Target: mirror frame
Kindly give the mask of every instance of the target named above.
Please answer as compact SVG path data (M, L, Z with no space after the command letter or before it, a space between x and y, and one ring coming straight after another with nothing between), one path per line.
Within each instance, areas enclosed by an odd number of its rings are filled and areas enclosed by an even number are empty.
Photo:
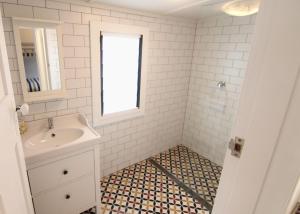
M63 99L66 95L65 81L64 68L62 48L62 31L61 26L62 22L58 21L53 21L38 19L32 19L26 18L14 17L12 18L13 24L13 28L15 41L18 64L22 89L23 93L23 98L25 102L43 101L57 99ZM20 27L41 27L43 28L48 27L56 29L58 46L58 50L60 70L60 74L61 88L58 90L54 90L34 92L27 92L27 85L26 78L25 69L22 52L21 40L19 30Z

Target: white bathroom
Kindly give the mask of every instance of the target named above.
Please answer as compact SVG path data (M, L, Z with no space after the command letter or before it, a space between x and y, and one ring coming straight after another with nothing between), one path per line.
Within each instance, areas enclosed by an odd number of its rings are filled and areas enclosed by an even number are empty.
M300 62L300 24L300 2L296 0L83 0L0 0L0 119L0 214L122 214L151 213L252 214L295 214L300 212L299 152L300 100L299 68Z

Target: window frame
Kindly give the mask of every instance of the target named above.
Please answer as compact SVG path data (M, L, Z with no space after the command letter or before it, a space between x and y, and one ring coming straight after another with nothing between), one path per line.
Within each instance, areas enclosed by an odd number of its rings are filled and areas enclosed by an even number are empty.
M92 102L93 126L99 126L104 125L129 119L143 116L145 112L145 97L146 89L147 67L147 63L148 57L147 53L148 51L149 29L147 28L129 25L120 24L103 22L95 21L91 21L90 24L91 57L92 91ZM101 69L102 69L100 40L101 32L105 32L122 34L137 35L141 35L143 39L142 40L141 64L141 69L139 69L140 75L140 80L139 78L140 86L138 91L140 96L136 98L139 100L139 107L136 109L128 110L110 114L102 115L102 89L102 80L101 76L102 72Z

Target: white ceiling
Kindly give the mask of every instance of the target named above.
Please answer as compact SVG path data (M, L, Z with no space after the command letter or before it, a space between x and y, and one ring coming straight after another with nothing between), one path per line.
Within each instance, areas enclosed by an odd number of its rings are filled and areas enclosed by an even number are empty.
M199 18L216 14L221 13L221 9L222 5L231 0L92 0L95 2L103 3L109 5L122 7L127 8L140 10L162 14L167 14L176 16L180 16L190 18Z

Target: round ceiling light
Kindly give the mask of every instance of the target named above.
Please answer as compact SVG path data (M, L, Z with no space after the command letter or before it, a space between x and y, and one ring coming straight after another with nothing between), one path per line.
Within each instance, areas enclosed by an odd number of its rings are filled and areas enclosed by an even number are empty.
M246 16L251 15L257 13L259 9L260 1L258 0L234 0L236 1L231 1L223 5L222 10L227 14L233 16Z

